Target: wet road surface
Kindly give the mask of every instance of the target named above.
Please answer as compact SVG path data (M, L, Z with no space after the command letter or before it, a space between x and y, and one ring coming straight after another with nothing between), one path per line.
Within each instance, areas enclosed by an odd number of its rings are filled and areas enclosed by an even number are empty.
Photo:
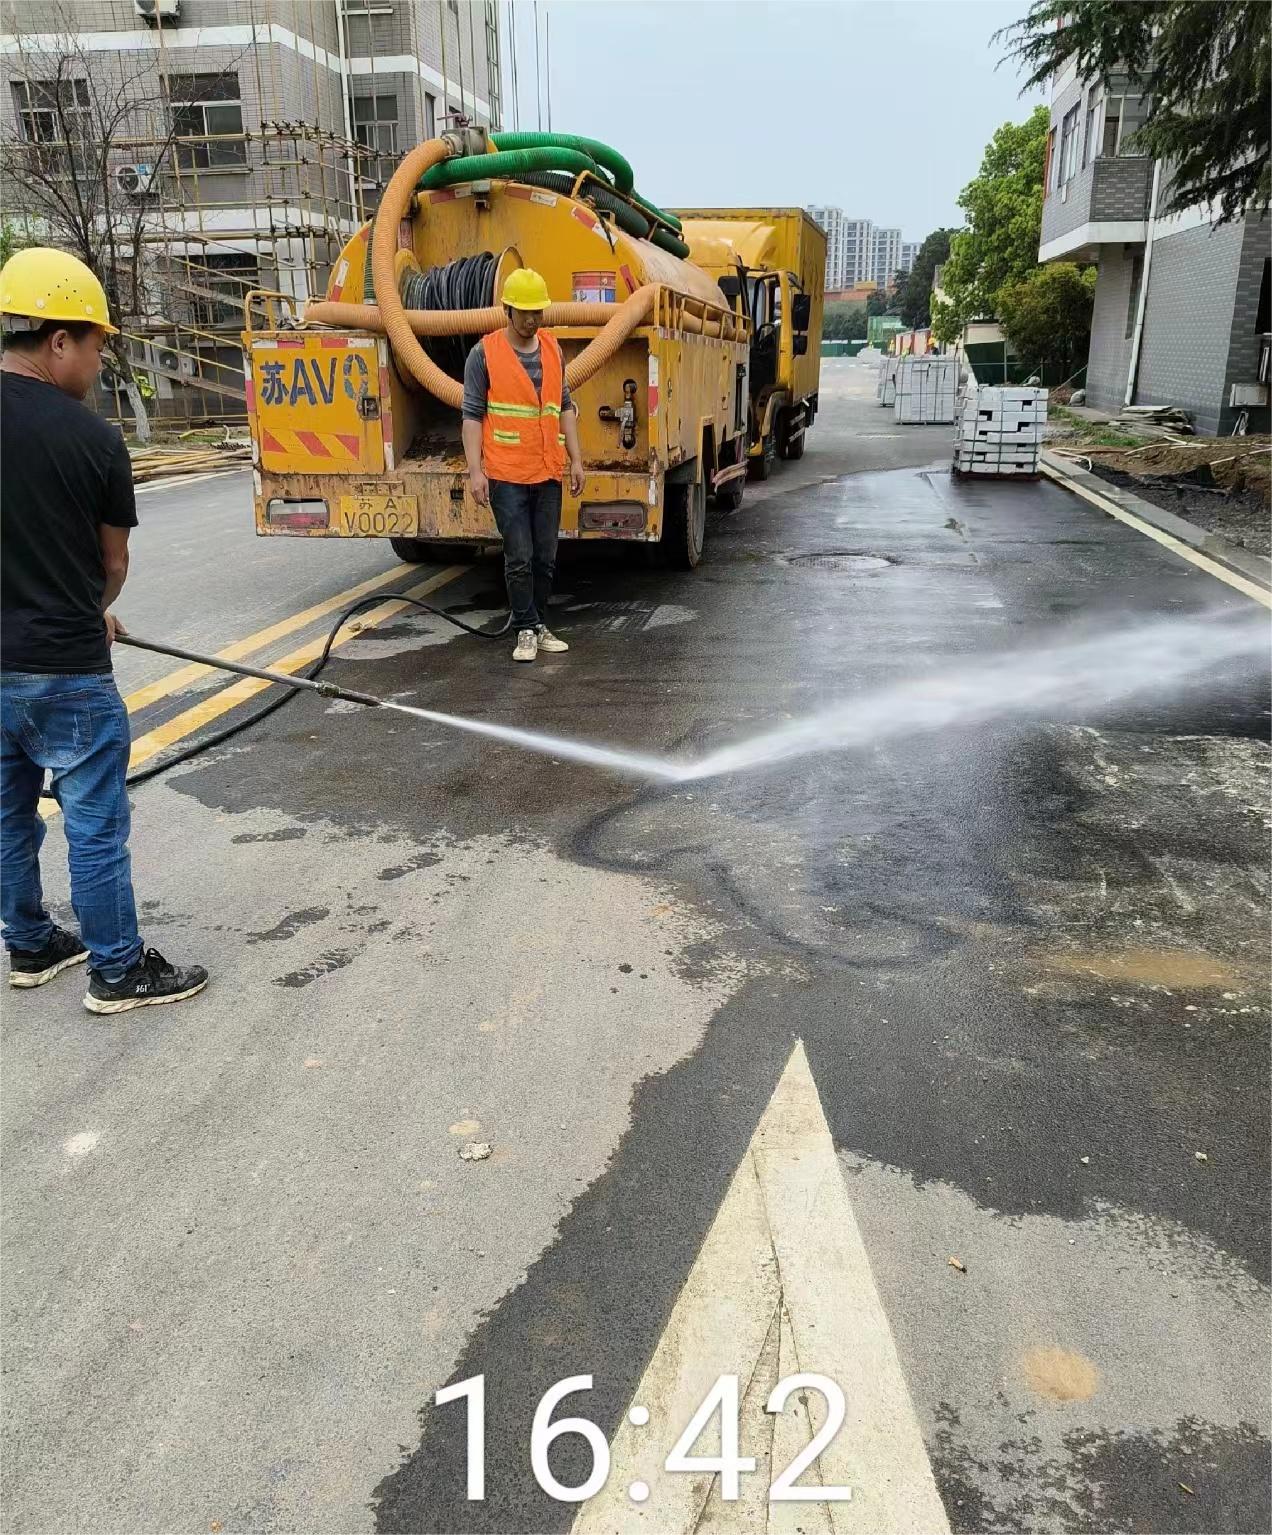
M213 970L210 991L191 1006L90 1021L71 977L5 1006L4 1167L6 1526L15 1529L541 1530L643 1528L929 1528L934 1506L955 1530L1263 1530L1268 1527L1267 668L1233 666L1183 695L917 736L686 786L644 787L402 718L301 697L260 727L136 792L132 847L149 941ZM431 708L662 752L693 754L878 686L1136 619L1252 608L1248 600L1052 485L952 484L944 468L946 429L893 429L864 369L833 364L809 452L712 528L707 563L691 577L569 552L552 621L574 648L529 668L428 618L397 616L344 647L335 680ZM688 1421L667 1381L724 1316L743 1385L834 1362L844 1396L853 1504L730 1508L714 1493L685 1521L623 1495L638 1455L624 1415L650 1389L648 1438L665 1455ZM556 1409L595 1420L613 1449L616 1496L594 1519L543 1492L531 1471L530 1419L552 1383L586 1373L595 1386ZM464 1405L432 1406L438 1387L485 1375L486 1498L465 1499ZM501 607L497 569L479 564L444 595L478 616ZM823 1140L838 1187L793 1195L781 1171L816 1165ZM559 1480L581 1482L590 1460L574 1439L551 1456ZM65 900L57 825L45 850L46 887ZM332 591L377 567L360 545ZM155 621L163 618L151 571L136 570Z

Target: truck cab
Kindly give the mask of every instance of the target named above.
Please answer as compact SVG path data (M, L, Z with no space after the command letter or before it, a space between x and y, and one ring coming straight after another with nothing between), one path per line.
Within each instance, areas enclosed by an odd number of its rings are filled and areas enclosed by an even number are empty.
M821 317L824 290L825 234L802 209L678 209L693 262L708 271L752 327L749 367L749 427L748 466L751 478L767 480L777 459L799 459L818 407Z

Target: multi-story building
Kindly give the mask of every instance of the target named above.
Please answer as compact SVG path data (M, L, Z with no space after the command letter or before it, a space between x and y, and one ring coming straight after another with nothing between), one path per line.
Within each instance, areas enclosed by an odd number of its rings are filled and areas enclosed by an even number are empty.
M1104 80L1082 79L1071 64L1053 82L1039 259L1098 266L1086 386L1088 405L1113 412L1128 403L1176 406L1192 414L1198 432L1226 434L1245 417L1249 429L1267 431L1272 318L1269 314L1269 222L1267 216L1246 216L1216 228L1206 207L1165 215L1171 168L1146 156L1135 136L1151 108L1124 74Z
M825 286L828 292L846 286L845 271L844 224L842 209L828 206L810 206L806 211L825 233L827 242L826 252Z
M877 228L873 230L872 249L872 269L870 275L880 289L887 289L893 286L896 273L900 269L902 243L901 230L897 228Z
M6 161L4 213L32 238L72 245L32 174L72 180L103 154L107 188L98 205L119 233L123 259L140 277L123 285L137 299L137 311L121 317L160 408L187 414L232 413L241 397L241 366L232 337L242 325L241 296L251 287L273 288L299 299L321 291L342 246L369 213L400 154L459 112L478 124L497 125L501 111L498 0L438 0L427 5L384 0L0 0L0 46L8 82L0 91L0 146Z
M920 247L920 242L906 242L902 241L900 259L897 267L897 271L908 273L913 270Z
M874 227L872 221L864 219L844 219L845 285L874 280Z
M877 227L869 219L847 219L839 207L817 206L806 209L827 235L826 287L828 292L859 288L863 284L871 284L884 291L892 286L897 271L910 269L919 245L903 243L900 229ZM906 250L911 253L908 264L903 259Z

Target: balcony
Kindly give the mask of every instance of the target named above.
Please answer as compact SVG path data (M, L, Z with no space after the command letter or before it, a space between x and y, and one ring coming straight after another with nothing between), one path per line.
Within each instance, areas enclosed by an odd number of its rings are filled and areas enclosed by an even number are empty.
M1100 244L1141 243L1145 240L1154 160L1148 157L1097 157L1062 187L1050 189L1044 202L1039 257L1040 261L1062 260L1079 262L1096 260Z

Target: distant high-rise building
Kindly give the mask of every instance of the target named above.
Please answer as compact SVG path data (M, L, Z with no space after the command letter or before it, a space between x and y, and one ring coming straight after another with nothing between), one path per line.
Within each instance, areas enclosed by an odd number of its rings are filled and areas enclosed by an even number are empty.
M866 275L871 277L882 290L891 285L900 266L902 241L900 228L879 228L874 230L871 248L871 267Z
M901 255L897 270L908 273L913 270L920 247L920 242L903 242L901 246Z
M845 285L874 280L873 248L874 228L872 221L865 219L846 219L844 223Z
M845 281L845 258L843 234L844 223L842 211L839 207L811 206L805 210L826 234L827 242L825 285L827 290L837 290L847 285Z
M828 291L839 291L872 281L882 290L891 284L898 270L909 270L918 249L917 243L903 243L900 228L877 228L870 219L847 219L840 207L810 206L806 211L827 234L826 287ZM910 252L908 264L904 258L904 252Z

